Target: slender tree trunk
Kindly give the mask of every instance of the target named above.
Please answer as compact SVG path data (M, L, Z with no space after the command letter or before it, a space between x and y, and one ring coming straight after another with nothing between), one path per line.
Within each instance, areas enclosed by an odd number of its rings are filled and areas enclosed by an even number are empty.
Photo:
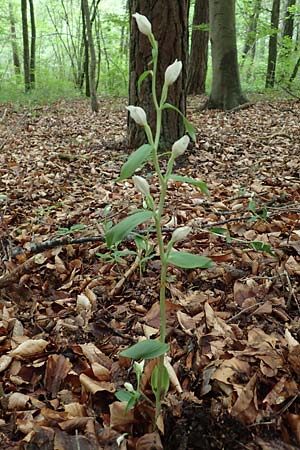
M213 76L211 94L206 106L211 108L230 110L248 101L243 94L241 89L238 63L236 37L235 16L235 0L209 0L209 7L210 26L211 36L212 62Z
M272 10L271 15L271 25L272 31L269 40L269 48L268 63L266 81L266 88L274 88L277 57L277 52L278 30L279 23L280 7L280 0L273 0Z
M196 0L195 5L193 21L193 28L191 42L191 51L189 61L188 75L187 90L188 94L198 94L205 93L205 85L207 69L208 53L208 46L209 34L208 30L209 16L209 0ZM204 29L199 28L199 26L204 26Z
M147 37L139 32L135 22L132 18L133 13L138 12L146 16L152 24L152 28L159 45L157 87L157 94L159 99L164 80L164 74L167 67L177 59L183 61L183 71L179 78L169 89L168 101L184 113L186 109L187 52L188 38L188 18L189 0L130 0L129 5L131 23L129 77L129 104L141 106L146 111L149 124L154 130L156 117L151 94L151 80L148 76L143 82L138 92L137 82L141 74L148 69L152 59L151 47ZM166 110L163 114L161 141L161 147L170 145L184 134L185 129L181 117L174 111ZM128 139L130 147L137 147L146 141L143 129L137 126L133 120L128 120Z
M35 20L34 7L33 0L29 0L30 19L31 31L31 38L30 59L30 79L31 88L32 90L35 86L35 76L36 54L36 29Z
M12 52L15 75L17 76L20 75L21 71L21 64L20 60L19 55L17 40L15 23L15 19L13 9L12 3L10 1L8 5L9 9L9 13L10 29L11 38Z
M22 24L23 48L23 58L24 74L24 78L25 92L31 91L30 90L31 86L30 79L30 64L29 41L28 31L27 10L27 0L21 0L21 4Z
M296 77L300 66L300 56L297 60L296 64L295 65L292 73L290 77L289 82L292 83Z
M95 50L92 32L92 27L90 13L89 9L88 0L82 0L82 7L84 12L86 27L86 32L88 41L90 58L90 65L89 69L90 75L90 83L91 103L91 107L93 112L99 112L99 105L97 100L96 85L95 79L96 69L96 59Z
M291 7L295 6L296 2L296 0L288 0L287 5L285 17L283 33L283 38L285 37L289 37L292 41L293 36L294 24L294 12L293 14L290 10Z
M249 19L249 22L246 37L242 55L243 60L250 51L251 57L251 59L254 60L256 47L256 42L257 26L259 17L261 10L261 6L262 0L254 0L253 9L253 11Z
M89 47L87 35L86 30L86 24L85 15L83 7L83 2L81 2L82 22L82 36L84 48L84 56L83 73L82 78L84 82L85 79L85 93L86 97L90 97L91 96L90 89L89 68Z

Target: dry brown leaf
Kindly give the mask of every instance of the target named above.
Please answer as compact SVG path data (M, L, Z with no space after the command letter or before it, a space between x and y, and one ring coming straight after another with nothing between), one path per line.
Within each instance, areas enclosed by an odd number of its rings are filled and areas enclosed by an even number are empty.
M49 342L43 339L28 339L13 350L9 352L9 356L19 359L28 359L34 357L39 354L43 353Z

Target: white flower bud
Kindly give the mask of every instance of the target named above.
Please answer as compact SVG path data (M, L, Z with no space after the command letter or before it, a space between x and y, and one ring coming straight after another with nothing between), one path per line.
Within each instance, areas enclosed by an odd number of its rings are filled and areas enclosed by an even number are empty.
M133 176L132 179L137 190L139 192L146 197L150 195L150 188L148 183L143 177L139 176Z
M172 149L172 155L174 159L175 159L183 154L186 150L189 144L190 140L191 139L187 136L189 135L185 135L182 137L173 144Z
M135 19L137 23L138 28L141 33L149 37L152 32L152 27L150 21L145 16L138 13L136 13L132 15Z
M139 363L135 361L134 364L134 369L136 374L140 374L140 376L143 372L144 368L145 360L143 360Z
M147 117L145 112L142 107L134 106L131 105L125 108L129 111L131 117L137 124L141 126L145 126L147 123Z
M191 232L192 228L188 226L184 226L184 227L177 228L173 233L171 238L173 242L177 242L185 239L188 235Z
M129 392L134 392L134 389L132 384L128 382L125 382L124 385L125 389Z
M180 74L182 69L182 62L176 59L174 63L167 67L166 71L165 72L165 85L168 86L172 84L176 81Z

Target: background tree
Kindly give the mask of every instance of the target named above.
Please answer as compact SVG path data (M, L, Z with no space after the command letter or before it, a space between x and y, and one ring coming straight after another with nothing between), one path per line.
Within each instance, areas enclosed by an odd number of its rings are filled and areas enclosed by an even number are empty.
M216 108L229 110L242 104L248 101L241 91L237 52L235 17L235 0L228 0L224 1L216 0L209 0L209 11L212 55L212 67L213 75L211 93L206 106L209 108Z
M189 94L201 94L205 92L205 84L207 71L208 55L208 46L209 34L208 30L209 16L209 0L196 0L194 8L193 25L191 40L191 49L189 59L188 73L187 92Z
M20 75L21 73L21 64L19 56L19 52L18 47L16 29L16 24L14 12L12 3L10 2L8 3L9 13L10 30L11 38L12 52L15 75Z
M150 21L160 49L159 54L157 85L157 94L160 95L164 79L165 69L177 59L183 61L183 68L182 75L169 89L168 101L184 113L186 109L187 50L188 40L188 20L189 0L137 0L130 0L129 7L131 26L130 45L129 80L129 104L141 106L147 113L148 122L153 128L155 121L155 110L150 100L151 92L151 82L150 77L146 78L138 92L137 83L139 76L148 69L152 58L151 49L147 37L139 33L135 22L132 18L132 14L136 12L146 16ZM182 136L185 130L181 118L176 112L168 110L163 114L162 135L162 145L169 145ZM128 120L128 139L130 147L136 147L145 142L144 131L132 120Z
M30 57L30 85L31 89L35 87L35 77L36 55L36 29L35 20L34 7L33 0L29 0L30 21L31 33Z
M92 29L92 25L88 0L82 0L82 8L85 20L87 41L88 41L88 47L90 59L89 72L89 81L91 101L91 107L93 112L99 112L99 105L97 100L96 83L96 57L93 36Z
M266 80L266 88L274 88L277 57L277 51L278 33L280 10L280 0L273 0L272 6L271 17L271 32L269 40L269 45L268 62Z
M25 92L27 92L31 89L30 70L30 61L29 38L28 30L27 9L27 0L21 0L21 4L22 26L23 48L23 60L24 74L24 78Z
M288 37L291 41L293 37L294 25L294 17L295 13L293 12L293 8L296 4L296 0L288 0L287 2L284 23L283 34L283 38Z
M255 0L249 5L252 10L248 21L247 28L246 37L243 50L242 56L244 61L244 59L248 53L250 53L252 61L254 60L256 47L257 32L257 28L259 17L261 10L261 6L262 0Z

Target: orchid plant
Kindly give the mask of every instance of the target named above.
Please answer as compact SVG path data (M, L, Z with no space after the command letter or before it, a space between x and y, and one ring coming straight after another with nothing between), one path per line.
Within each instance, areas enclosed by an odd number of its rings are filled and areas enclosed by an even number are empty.
M182 68L182 62L177 60L166 69L160 100L156 97L156 82L158 62L158 45L152 32L151 22L143 15L136 12L133 16L140 32L147 36L152 47L153 67L140 76L139 83L148 76L152 76L152 98L156 112L156 130L154 136L147 120L146 112L140 107L131 105L127 107L131 117L138 125L144 128L148 143L143 145L130 155L127 161L122 168L118 181L131 177L137 191L142 195L144 207L137 210L122 221L111 228L106 235L107 246L111 247L122 241L126 236L142 223L152 220L155 225L156 235L161 263L160 286L160 339L146 339L121 352L122 356L138 360L158 358L158 361L152 373L151 382L152 390L155 396L155 422L157 422L161 409L161 401L169 385L169 378L167 370L164 364L164 358L170 347L166 342L166 286L168 265L171 264L183 268L210 268L213 264L210 258L175 250L174 244L187 238L192 229L188 226L180 227L174 231L169 242L165 246L163 236L163 216L168 184L170 180L189 183L199 188L206 194L208 193L205 183L194 179L173 174L172 172L176 158L180 156L186 151L191 138L195 141L195 134L192 126L185 117L182 112L167 102L168 88L179 78ZM167 109L173 109L181 115L187 133L173 144L165 173L160 167L158 154L162 123L162 112ZM152 160L160 187L159 199L155 199L151 194L150 186L145 178L133 174L142 164ZM127 388L127 396L131 408L139 397L136 391Z

